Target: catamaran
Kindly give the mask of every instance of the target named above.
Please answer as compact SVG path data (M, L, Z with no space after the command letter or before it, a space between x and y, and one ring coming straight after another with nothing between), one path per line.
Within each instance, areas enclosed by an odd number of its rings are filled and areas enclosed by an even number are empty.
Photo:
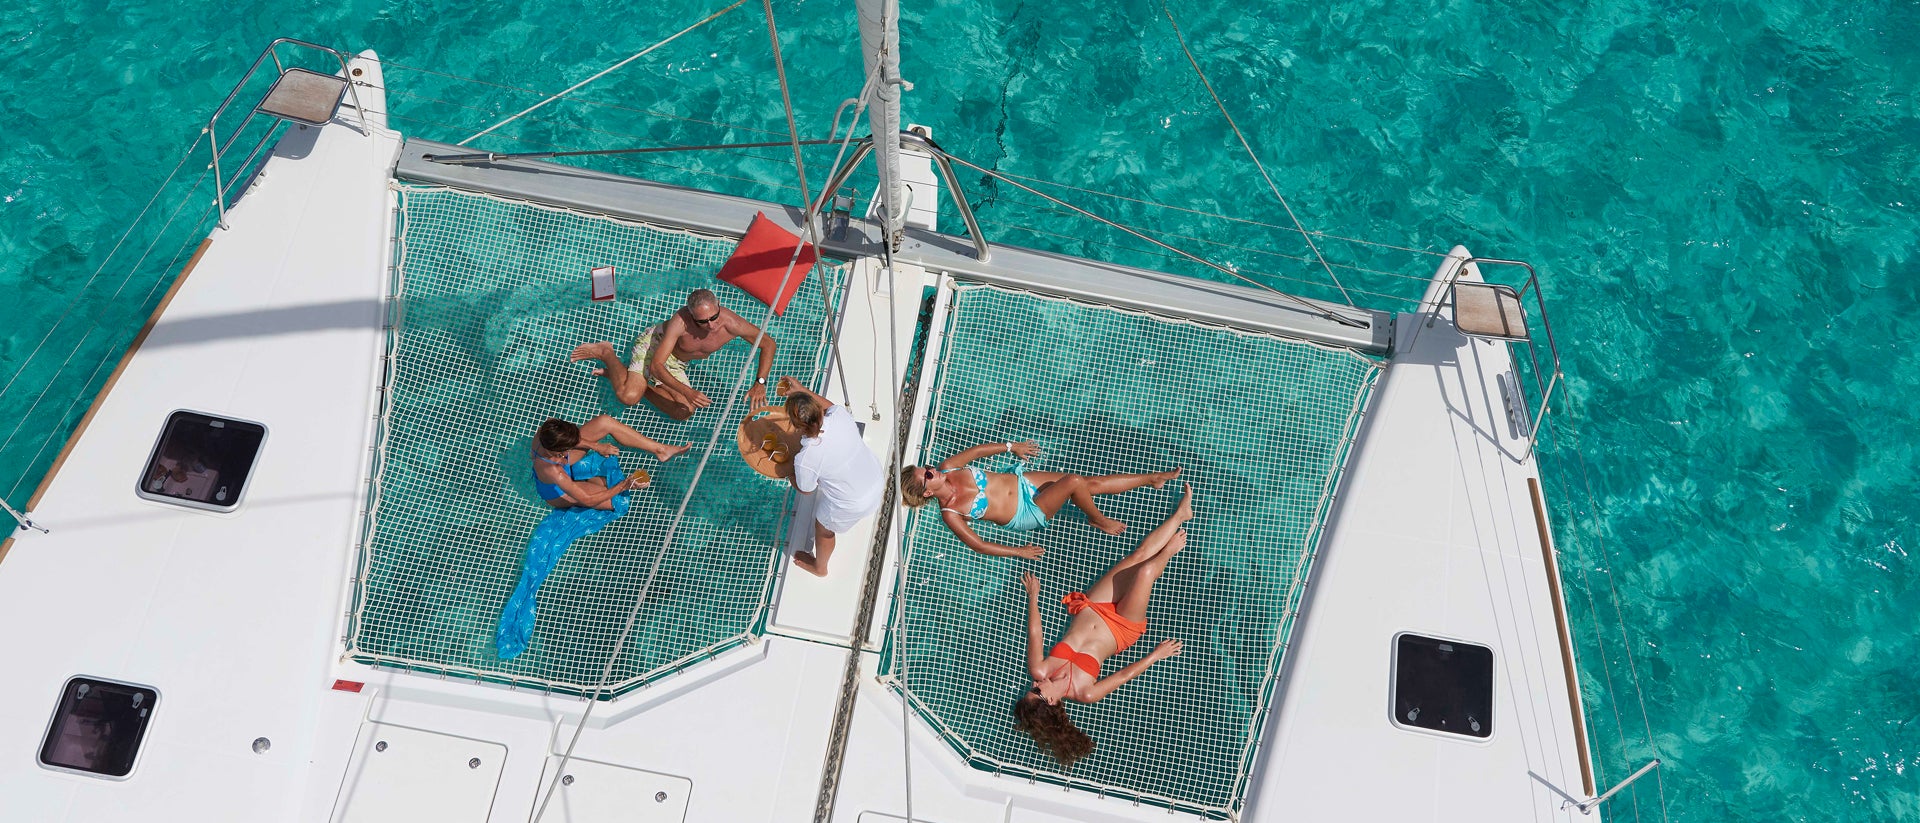
M1559 372L1544 296L1528 264L1439 252L1422 294L1397 313L1277 291L1136 226L1098 223L1216 274L1211 281L989 241L958 184L957 166L1100 221L1034 184L944 151L930 130L904 122L895 0L859 0L866 82L827 146L838 153L830 180L784 204L624 176L405 135L388 118L388 71L379 58L286 39L271 44L208 122L212 229L182 256L170 288L24 507L0 554L0 623L14 628L0 705L0 819L27 821L695 821L1590 820L1599 804L1556 553L1533 447ZM969 552L932 512L888 502L840 541L827 576L799 573L787 558L811 540L811 502L742 461L753 360L735 344L693 369L714 404L683 421L616 402L568 351L583 341L628 341L698 287L779 340L776 368L848 407L887 468L937 462L977 443L1037 441L1036 469L1093 473L1183 468L1182 482L1102 499L1129 531L1115 537L1069 515L1035 539L1046 553L1030 563ZM1028 687L1020 568L1034 570L1048 602L1092 579L1171 509L1182 484L1195 489L1191 541L1155 590L1147 636L1186 645L1102 701L1068 709L1096 748L1064 767L1015 730L1009 708ZM503 657L494 631L545 508L531 490L527 442L541 419L604 414L694 451L666 464L629 453L618 458L655 478L606 529L574 542L542 587L526 652ZM759 297L713 279L757 217L788 233ZM873 158L870 207L855 213L848 183ZM819 250L819 265L798 265L801 239Z

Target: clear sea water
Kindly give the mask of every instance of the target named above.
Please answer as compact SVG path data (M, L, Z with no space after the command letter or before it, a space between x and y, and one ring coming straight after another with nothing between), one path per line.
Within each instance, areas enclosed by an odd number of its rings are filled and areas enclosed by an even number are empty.
M1176 4L1183 31L1295 212L1311 230L1437 251L1456 243L1540 266L1570 378L1546 460L1603 779L1617 779L1655 751L1668 761L1658 780L1614 801L1613 819L1688 819L1920 820L1920 644L1915 635L1920 357L1913 316L1920 307L1920 3L1609 3L1561 8L1388 2L1253 6L1205 1ZM11 2L0 17L0 221L0 431L0 495L21 504L164 284L159 263L89 277L255 54L275 35L378 51L391 62L499 83L483 86L392 67L394 125L418 135L455 140L539 98L507 87L558 90L702 17L718 4L552 0L518 6L357 0L308 11L263 2ZM907 111L955 155L1007 172L1281 226L1289 223L1197 83L1156 3L909 2L904 27ZM581 99L506 130L494 149L779 140L785 128L762 18L752 3L594 85ZM1051 190L1238 267L1246 275L1325 296L1325 276L1298 238L1278 229ZM821 136L839 100L858 92L859 59L849 3L779 0L799 128ZM968 194L997 240L1201 273L1114 232L1096 231L1023 193L967 175ZM754 150L606 165L677 182L793 200L782 151ZM1429 257L1325 242L1349 290L1406 296L1433 269ZM831 152L813 152L810 184L818 187Z

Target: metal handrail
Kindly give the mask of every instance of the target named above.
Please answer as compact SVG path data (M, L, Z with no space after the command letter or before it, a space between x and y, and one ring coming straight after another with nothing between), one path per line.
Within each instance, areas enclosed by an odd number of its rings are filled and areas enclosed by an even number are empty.
M1543 382L1541 365L1533 338L1530 334L1527 339L1529 359L1533 366L1532 375L1536 388L1542 395L1539 408L1535 414L1528 433L1528 450L1523 459L1531 456L1536 445L1540 428L1549 410L1551 398L1563 375L1560 356L1535 268L1525 261L1488 258L1467 258L1456 271L1464 271L1469 264L1519 266L1527 272L1527 279L1519 294L1522 300L1530 290L1534 297L1542 327L1546 337L1552 364L1552 373Z
M210 117L202 133L208 135L212 156L211 167L213 172L216 204L219 214L218 227L226 228L226 203L228 189L221 167L221 160L258 112L257 103L222 142L217 131L219 120L267 60L271 57L277 73L284 73L285 68L277 52L279 45L288 44L332 55L339 62L341 76L346 80L363 134L370 133L366 113L348 69L351 56L337 49L293 38L275 38L264 49ZM273 134L271 128L254 146L240 167L250 164Z
M1532 456L1542 424L1547 414L1552 396L1563 374L1561 367L1561 360L1551 326L1551 322L1534 267L1524 261L1493 258L1467 257L1454 267L1430 308L1424 309L1428 319L1415 330L1416 339L1420 329L1429 326L1439 317L1441 308L1453 300L1453 291L1470 264L1518 266L1527 272L1526 282L1516 295L1523 300L1529 291L1533 292L1543 330L1546 336L1552 364L1552 374L1543 382L1541 364L1532 334L1525 337L1536 389L1542 396L1539 409L1534 415L1527 434L1529 448L1519 459L1524 460ZM1519 388L1516 378L1515 391ZM1506 342L1518 342L1510 339Z

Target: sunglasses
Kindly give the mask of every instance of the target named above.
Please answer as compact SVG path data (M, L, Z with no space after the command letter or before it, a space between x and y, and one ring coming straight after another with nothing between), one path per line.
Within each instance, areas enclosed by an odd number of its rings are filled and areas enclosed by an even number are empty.
M923 468L921 476L922 476L923 480L932 480L936 475L936 470L929 468Z
M708 325L719 319L720 313L716 312L715 314L707 318L702 319L693 317L692 322L699 325L704 326Z

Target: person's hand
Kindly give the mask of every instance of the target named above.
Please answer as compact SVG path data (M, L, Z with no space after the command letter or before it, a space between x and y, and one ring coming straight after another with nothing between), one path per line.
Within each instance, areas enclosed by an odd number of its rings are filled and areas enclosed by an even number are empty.
M1030 571L1022 571L1022 582L1029 599L1037 600L1040 588L1039 582L1034 574Z
M702 409L712 405L711 397L696 389L692 391L693 407L696 409Z
M651 477L644 472L635 472L622 481L621 486L626 490L631 490L645 487L651 483Z
M1012 453L1022 459L1031 459L1039 454L1041 450L1039 445L1035 442L1030 440L1012 444Z
M1177 639L1162 640L1149 655L1156 660L1160 660L1180 655L1183 649L1183 642Z
M1029 560L1039 559L1045 550L1041 546L1031 544L1013 549L1013 556Z
M618 445L602 441L587 444L587 447L604 456L614 456L618 454L619 450Z
M758 409L767 406L766 387L762 384L756 384L748 391L747 396L750 401L750 409Z

